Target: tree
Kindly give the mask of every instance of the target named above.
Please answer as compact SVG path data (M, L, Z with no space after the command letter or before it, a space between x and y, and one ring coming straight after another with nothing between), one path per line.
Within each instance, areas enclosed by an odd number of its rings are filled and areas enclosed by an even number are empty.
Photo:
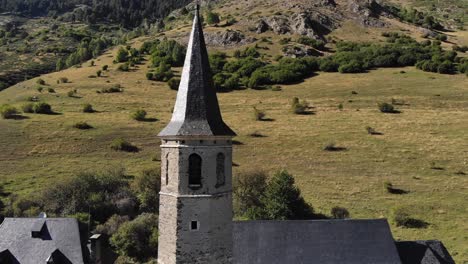
M263 208L263 204L261 198L263 196L267 186L267 174L262 171L254 171L254 172L239 174L233 180L234 205L234 209L237 215L244 216L251 219L257 219L261 218Z
M132 189L136 194L139 201L140 207L140 212L153 213L159 213L159 191L161 187L160 169L150 169L148 170L144 170L138 178L137 176L132 184Z
M56 71L60 71L64 69L65 69L66 65L65 60L64 62L63 58L61 58L57 60L56 67Z
M152 257L155 257L157 253L158 241L158 231L157 227L158 223L158 216L155 214L144 213L132 221L123 223L118 229L116 233L111 237L110 242L111 244L116 250L119 255L127 256L141 262L145 261Z
M301 195L300 191L295 185L294 177L283 169L282 171L277 172L269 182L262 200L264 207L264 215L266 219L273 220L303 219L311 219L313 216L313 208L308 204L305 201Z

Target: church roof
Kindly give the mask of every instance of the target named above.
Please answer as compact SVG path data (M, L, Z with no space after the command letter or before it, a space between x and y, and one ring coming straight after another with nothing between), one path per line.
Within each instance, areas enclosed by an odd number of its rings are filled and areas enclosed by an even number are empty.
M456 264L452 258L449 253L441 242L433 240L427 241L408 241L396 242L397 247L403 264Z
M3 222L0 226L0 260L2 256L11 260L9 263L34 264L39 263L64 263L83 264L83 254L80 239L78 224L77 220L72 218L48 218L44 219L34 218L5 218Z
M351 264L397 264L401 263L395 243L386 219L376 220L320 220L288 221L235 221L233 233L234 241L233 255L235 264L281 264L285 263L330 264L340 264L344 263Z
M216 93L213 82L207 50L204 38L202 24L199 13L198 6L193 23L193 28L191 33L181 80L178 91L176 103L171 121L159 135L160 137L181 136L235 136L235 134L223 121L220 110Z

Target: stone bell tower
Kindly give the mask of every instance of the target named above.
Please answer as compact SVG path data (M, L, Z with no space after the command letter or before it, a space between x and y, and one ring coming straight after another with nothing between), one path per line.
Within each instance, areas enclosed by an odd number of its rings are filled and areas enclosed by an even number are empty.
M189 263L231 263L232 255L232 139L236 134L223 122L213 82L198 7L197 7L181 80L171 121L159 135L162 141L161 149L162 173L160 199L158 264Z

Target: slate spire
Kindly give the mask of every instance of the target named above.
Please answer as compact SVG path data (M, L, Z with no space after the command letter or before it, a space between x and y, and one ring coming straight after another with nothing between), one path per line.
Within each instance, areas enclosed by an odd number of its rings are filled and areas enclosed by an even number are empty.
M197 4L192 31L190 37L181 80L171 121L159 135L161 137L194 136L235 136L235 134L224 122L222 118L217 98L216 91L213 84L212 73L210 67L207 50L204 38L202 24L199 13L199 7Z

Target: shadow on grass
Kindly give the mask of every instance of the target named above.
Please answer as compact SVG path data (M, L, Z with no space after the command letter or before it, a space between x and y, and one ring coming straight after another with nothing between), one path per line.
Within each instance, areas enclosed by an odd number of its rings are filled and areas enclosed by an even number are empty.
M155 122L160 121L156 118L146 118L138 121L143 122L147 122L152 123L150 122Z
M232 140L232 144L235 145L243 145L245 144L237 140Z
M275 119L269 118L262 118L264 119L260 119L259 121L266 122L271 122L275 121Z
M405 190L392 187L388 187L387 190L388 192L392 194L396 194L400 195L407 194L410 192Z
M22 120L29 119L31 118L26 116L20 115L15 115L7 119L16 120Z
M232 165L234 167L239 167L240 165L236 163L233 162Z
M423 220L418 219L409 217L411 218L409 218L405 219L404 223L401 225L402 227L411 228L421 229L426 228L430 225L429 223Z

